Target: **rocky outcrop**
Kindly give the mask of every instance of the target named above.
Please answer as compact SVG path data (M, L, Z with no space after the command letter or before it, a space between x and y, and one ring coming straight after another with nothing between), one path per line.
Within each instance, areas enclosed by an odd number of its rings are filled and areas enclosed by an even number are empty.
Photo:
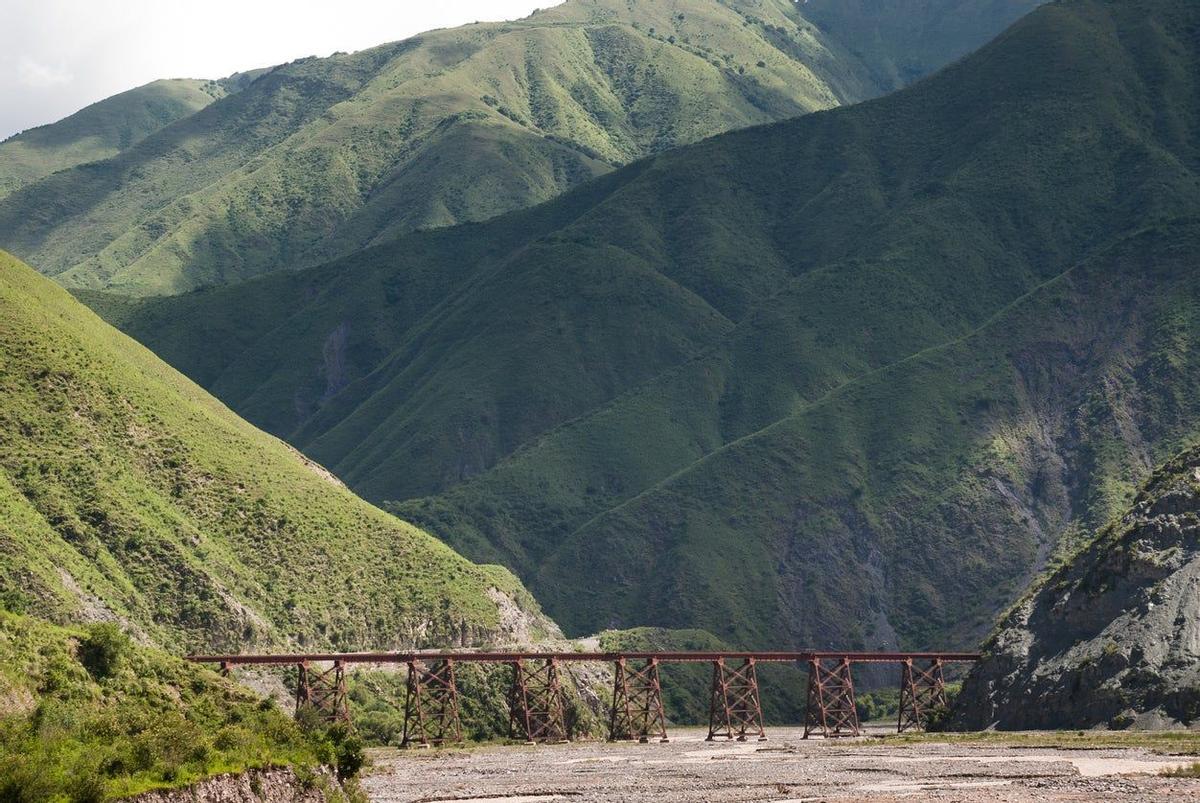
M185 788L150 792L126 799L128 803L329 803L347 799L344 791L332 773L321 771L300 774L289 768L272 768L261 770L249 770L243 773L214 776Z
M1106 528L1070 561L1036 585L1032 593L1010 612L985 647L986 655L967 678L953 714L953 724L963 728L1033 729L1038 728L1137 727L1154 728L1200 725L1200 449L1191 449L1155 472L1126 515Z

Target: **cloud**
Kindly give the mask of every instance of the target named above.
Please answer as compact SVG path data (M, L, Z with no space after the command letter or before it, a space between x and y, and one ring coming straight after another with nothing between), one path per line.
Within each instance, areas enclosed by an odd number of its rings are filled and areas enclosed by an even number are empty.
M40 63L28 57L24 56L18 60L16 79L21 85L34 89L42 89L69 84L74 80L74 74L63 65L53 66Z

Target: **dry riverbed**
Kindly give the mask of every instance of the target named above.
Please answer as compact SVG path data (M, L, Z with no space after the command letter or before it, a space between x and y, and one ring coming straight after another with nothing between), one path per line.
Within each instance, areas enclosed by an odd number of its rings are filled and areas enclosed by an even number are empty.
M1163 755L1145 747L1041 746L1038 739L1010 743L868 740L802 740L799 729L773 728L768 742L705 742L703 730L675 729L670 744L627 744L581 743L551 746L492 746L461 750L375 750L373 768L364 780L364 787L374 803L429 803L454 800L475 803L544 803L737 801L900 800L980 801L1200 800L1200 780L1163 777L1163 770L1190 765L1197 757Z

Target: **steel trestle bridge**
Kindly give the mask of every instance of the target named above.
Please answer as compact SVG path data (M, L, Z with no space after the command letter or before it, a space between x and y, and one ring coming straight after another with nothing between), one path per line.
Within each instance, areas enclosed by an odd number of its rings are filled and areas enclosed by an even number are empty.
M455 667L463 663L507 665L513 674L508 697L510 736L531 743L560 742L570 740L562 665L572 663L611 663L614 669L608 732L609 740L668 741L660 675L663 663L704 663L712 665L708 739L766 740L756 666L765 663L808 665L808 684L804 739L816 733L826 738L861 735L851 671L852 664L897 664L901 673L897 732L924 729L932 712L947 705L943 669L949 663L974 663L980 653L960 652L726 651L712 652L657 652L417 651L413 652L377 652L217 655L189 655L190 662L217 664L226 676L237 666L295 666L298 671L296 707L312 706L326 721L349 723L345 671L349 665L405 664L407 668L403 746L435 746L463 741Z

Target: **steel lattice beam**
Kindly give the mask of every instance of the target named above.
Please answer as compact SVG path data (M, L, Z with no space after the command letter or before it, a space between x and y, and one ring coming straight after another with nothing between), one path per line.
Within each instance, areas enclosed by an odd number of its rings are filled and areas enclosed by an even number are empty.
M531 742L564 741L569 737L559 666L561 662L609 662L616 666L609 734L612 739L667 740L658 666L663 662L713 663L709 736L744 739L752 734L765 739L756 667L757 662L806 663L810 666L804 738L818 732L825 736L858 736L860 731L850 668L853 663L900 663L902 668L899 732L927 726L929 711L946 704L943 667L947 664L979 661L980 653L948 652L601 652L383 652L188 656L192 662L218 664L222 675L229 676L234 665L298 665L297 707L311 703L328 721L349 722L344 675L345 664L409 664L404 743L435 744L461 740L457 692L452 669L459 662L508 664L514 671L509 697L511 734ZM332 661L330 670L313 672L309 663ZM436 669L414 671L415 665L432 664ZM646 661L640 670L629 665L632 661ZM916 665L928 662L928 670Z

